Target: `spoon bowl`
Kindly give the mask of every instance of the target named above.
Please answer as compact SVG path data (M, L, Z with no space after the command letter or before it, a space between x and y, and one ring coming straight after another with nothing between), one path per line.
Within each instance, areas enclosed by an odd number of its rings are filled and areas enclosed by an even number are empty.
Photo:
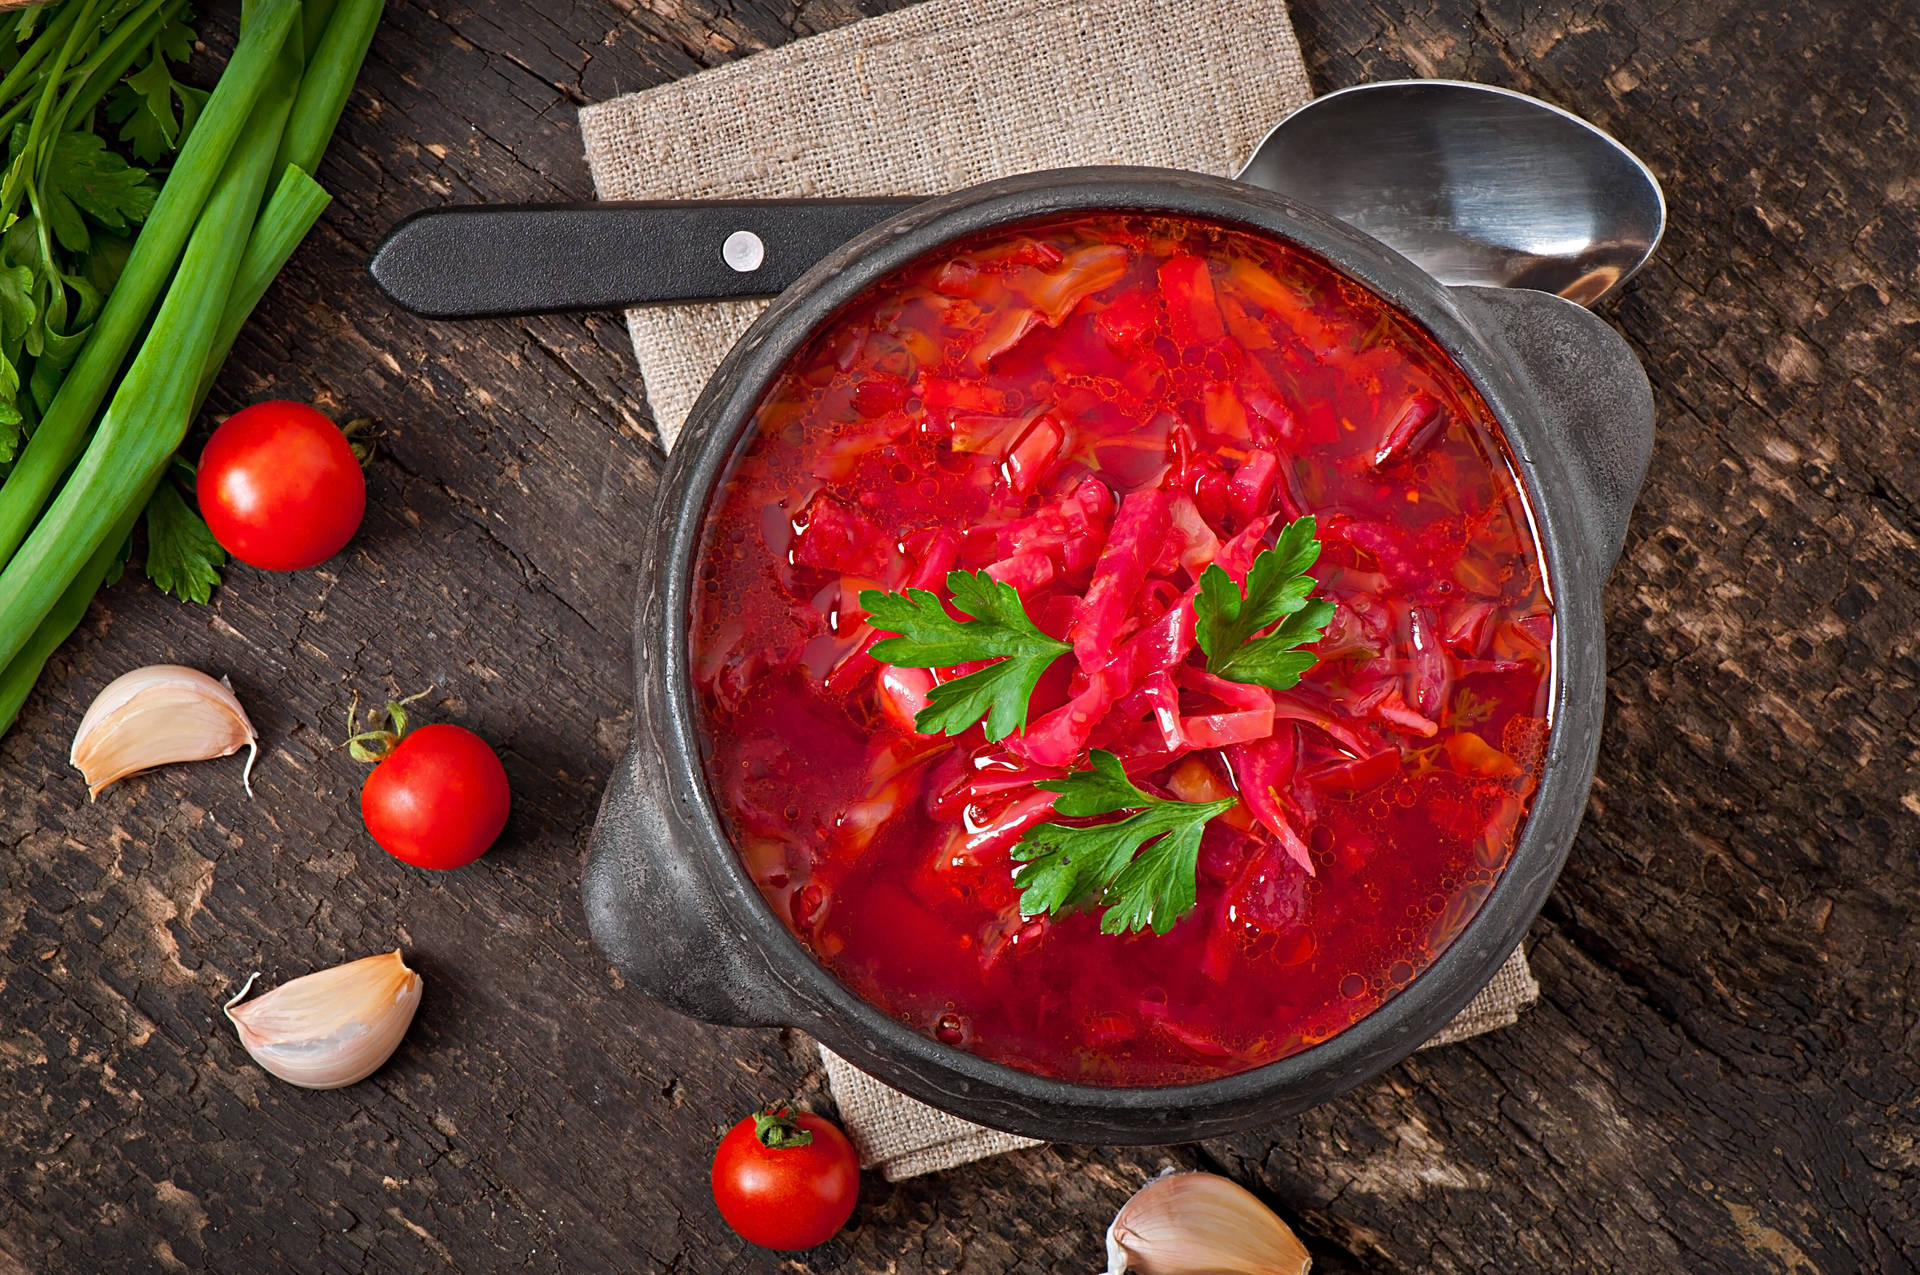
M1388 244L1444 283L1533 288L1591 306L1613 293L1652 256L1665 228L1665 201L1657 179L1633 153L1591 123L1536 98L1486 85L1446 80L1399 80L1362 85L1321 96L1282 119L1255 149L1237 178L1310 204Z

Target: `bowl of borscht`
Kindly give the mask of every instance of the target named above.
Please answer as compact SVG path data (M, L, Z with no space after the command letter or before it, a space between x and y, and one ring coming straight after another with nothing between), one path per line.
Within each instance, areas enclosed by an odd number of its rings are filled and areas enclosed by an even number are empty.
M1364 233L1284 198L1229 181L1147 168L1091 168L1026 174L921 204L848 244L783 293L731 351L686 423L641 542L635 741L605 795L583 893L595 940L638 988L664 1005L718 1025L796 1027L910 1096L993 1128L1066 1141L1151 1144L1224 1134L1324 1101L1404 1058L1465 1007L1516 946L1563 864L1587 796L1600 738L1604 662L1599 600L1652 446L1652 397L1634 354L1602 319L1547 293L1444 286Z

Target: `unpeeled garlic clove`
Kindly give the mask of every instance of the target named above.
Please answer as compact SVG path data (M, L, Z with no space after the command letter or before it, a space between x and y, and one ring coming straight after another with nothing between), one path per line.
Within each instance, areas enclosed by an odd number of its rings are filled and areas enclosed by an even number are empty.
M90 706L76 731L69 761L82 772L92 797L117 780L163 764L211 759L230 755L244 746L250 751L242 782L251 797L250 770L257 754L257 735L230 685L190 667L160 664L133 670L105 686Z
M224 1008L244 1048L268 1072L295 1085L312 1089L332 1089L354 1084L380 1067L394 1052L416 1013L423 989L423 979L410 969L398 949L299 977L250 1002L239 1004L258 975L254 973Z
M1290 1229L1254 1195L1227 1178L1206 1173L1168 1173L1148 1183L1124 1205L1107 1232L1108 1275L1306 1275L1311 1257Z

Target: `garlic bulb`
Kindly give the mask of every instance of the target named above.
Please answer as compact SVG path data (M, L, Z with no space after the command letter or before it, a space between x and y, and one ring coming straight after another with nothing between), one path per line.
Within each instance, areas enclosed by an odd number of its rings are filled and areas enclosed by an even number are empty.
M250 770L257 754L257 735L229 684L192 668L176 665L155 665L131 671L104 687L84 715L71 746L70 762L83 773L92 797L119 779L167 763L213 759L229 755L244 746L251 750L242 781L251 797Z
M1289 1228L1254 1195L1225 1177L1196 1173L1168 1173L1148 1183L1124 1205L1107 1232L1108 1275L1306 1275L1311 1256Z
M238 1005L259 974L252 975L224 1008L249 1054L268 1072L295 1085L312 1089L335 1089L355 1083L379 1068L396 1049L416 1013L424 986L420 976L407 967L398 949L299 977L250 1002Z

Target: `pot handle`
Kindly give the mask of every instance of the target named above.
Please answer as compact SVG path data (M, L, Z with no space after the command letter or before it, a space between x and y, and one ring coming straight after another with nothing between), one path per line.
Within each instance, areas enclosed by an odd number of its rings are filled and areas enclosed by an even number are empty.
M1537 403L1546 438L1566 460L1575 495L1573 511L1585 542L1604 574L1619 557L1634 501L1646 474L1654 439L1655 413L1650 385L1638 358L1624 339L1601 316L1556 295L1522 288L1459 286L1450 289L1471 324L1485 337L1505 345Z
M581 892L590 929L597 947L648 997L670 1009L705 1022L736 1027L777 1026L793 1021L770 970L725 914L691 847L671 816L658 767L647 763L648 734L643 727L616 769L603 799L592 837L591 856Z

